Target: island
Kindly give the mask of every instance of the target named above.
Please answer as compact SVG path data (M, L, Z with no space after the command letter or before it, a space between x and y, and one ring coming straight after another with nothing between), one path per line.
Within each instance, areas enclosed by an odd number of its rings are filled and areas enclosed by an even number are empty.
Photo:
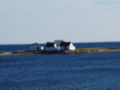
M120 47L109 47L93 48L77 48L74 44L70 42L66 42L62 40L56 40L53 42L47 42L46 44L42 45L41 45L37 43L33 43L30 48L29 50L21 50L10 52L0 52L0 56L7 55L28 55L43 54L76 54L91 53L96 53L111 52L118 52L120 51Z
M7 55L29 55L42 54L79 54L92 53L97 53L110 52L119 52L120 51L120 47L106 47L102 48L80 48L82 49L78 48L76 50L72 51L68 50L64 50L58 51L59 50L49 51L43 51L45 50L41 51L29 50L23 50L11 52L0 52L0 56Z

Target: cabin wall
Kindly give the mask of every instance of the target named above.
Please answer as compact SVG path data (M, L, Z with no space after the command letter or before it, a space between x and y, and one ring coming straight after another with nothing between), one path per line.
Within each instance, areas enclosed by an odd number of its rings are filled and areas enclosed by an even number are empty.
M76 50L76 47L71 43L68 47L69 50Z

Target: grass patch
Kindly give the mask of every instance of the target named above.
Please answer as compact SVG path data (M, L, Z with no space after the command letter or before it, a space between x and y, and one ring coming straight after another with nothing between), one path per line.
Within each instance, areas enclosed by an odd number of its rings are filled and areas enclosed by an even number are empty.
M5 52L0 52L0 54L3 54Z
M20 51L12 52L12 54L35 54L35 51L26 50L24 51Z

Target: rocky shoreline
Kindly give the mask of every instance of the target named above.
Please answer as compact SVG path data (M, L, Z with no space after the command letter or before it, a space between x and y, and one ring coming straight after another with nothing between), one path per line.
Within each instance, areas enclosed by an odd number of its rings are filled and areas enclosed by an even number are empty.
M106 47L102 48L77 48L77 49L73 51L67 50L61 51L63 50L59 51L56 50L52 51L40 51L26 50L21 51L9 52L0 52L0 56L11 55L29 55L42 54L77 54L90 53L96 53L109 52L115 52L120 51L120 47Z

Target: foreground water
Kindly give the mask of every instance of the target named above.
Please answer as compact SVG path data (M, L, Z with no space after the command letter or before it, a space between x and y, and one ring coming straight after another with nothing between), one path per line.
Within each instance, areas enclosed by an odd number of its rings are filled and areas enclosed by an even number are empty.
M7 89L16 90L20 89L25 90L120 90L120 52L112 52L108 53L104 53L84 54L72 54L66 55L62 54L48 55L24 55L6 56L0 56L0 90L5 90Z

